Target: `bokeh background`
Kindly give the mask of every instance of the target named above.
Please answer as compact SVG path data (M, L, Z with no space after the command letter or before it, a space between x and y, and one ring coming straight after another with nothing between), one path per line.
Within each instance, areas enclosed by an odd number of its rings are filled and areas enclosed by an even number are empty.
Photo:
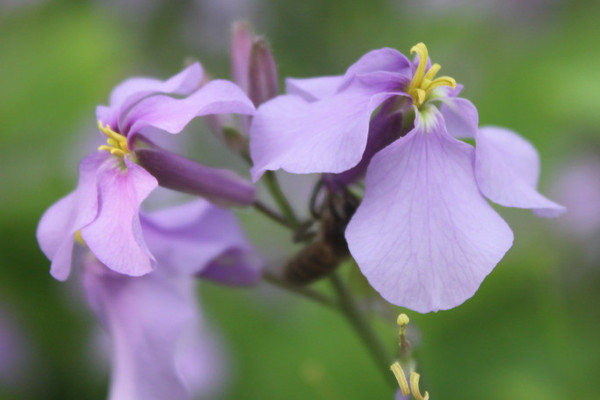
M538 400L597 399L596 382L600 372L600 251L597 246L600 235L600 62L598 18L600 3L586 0L370 0L307 0L291 2L272 0L156 0L100 1L0 0L0 399L105 399L108 381L107 361L98 354L98 326L79 294L77 279L57 283L48 273L49 263L39 250L34 235L38 219L48 206L75 187L78 160L102 141L95 127L95 105L106 103L111 89L121 80L138 74L166 78L179 71L187 58L200 59L212 77L230 78L228 55L231 23L243 18L270 41L282 78L338 74L370 49L388 46L407 52L416 42L425 41L435 62L465 87L463 94L478 106L481 123L511 127L533 142L542 155L541 191L566 204L571 212L556 220L540 220L525 210L499 210L515 230L515 244L474 297L455 310L421 315L409 311L413 324L411 333L423 385L434 399ZM330 311L266 285L253 289L237 290L204 283L199 285L199 299L226 352L227 380L219 399L391 399L393 394L344 318ZM289 233L275 229L250 211L237 212L268 263L281 262L289 251ZM194 154L210 165L229 165L247 175L243 164L220 146L202 121L194 121L187 130ZM392 353L397 331L390 319L375 316L372 321Z

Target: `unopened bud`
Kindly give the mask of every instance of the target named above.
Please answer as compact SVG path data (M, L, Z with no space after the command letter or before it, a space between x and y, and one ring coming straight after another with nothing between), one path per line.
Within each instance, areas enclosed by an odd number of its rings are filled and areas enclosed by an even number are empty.
M228 206L247 206L253 203L255 198L255 192L254 187L250 182L231 171L225 169L208 167L159 147L145 139L144 146L136 149L135 154L140 165L156 178L161 186L174 190L204 197L217 205Z
M250 56L253 43L253 33L245 22L237 21L239 22L234 23L232 31L231 58L231 64L233 79L236 84L245 92L248 93L248 81Z
M250 54L249 72L248 81L248 95L257 107L263 103L278 95L279 91L277 68L269 47L264 39L259 38L254 41Z

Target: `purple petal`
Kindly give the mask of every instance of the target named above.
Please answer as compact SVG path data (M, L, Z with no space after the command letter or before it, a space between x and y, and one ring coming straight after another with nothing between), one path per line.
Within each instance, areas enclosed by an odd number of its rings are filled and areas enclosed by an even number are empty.
M339 174L332 174L326 175L326 179L330 184L346 186L362 178L366 172L368 166L373 156L383 148L399 138L399 136L402 132L402 121L403 114L397 112L390 114L386 111L387 105L393 105L395 99L392 98L382 105L381 110L370 120L369 134L367 144L361 160L357 165L350 169Z
M475 169L479 188L484 195L494 202L504 206L534 209L537 215L545 217L557 217L565 211L564 207L555 203L538 193L536 189L540 170L540 163L537 151L530 143L517 134L507 129L495 127L482 127L476 135L476 158Z
M163 95L152 96L141 101L134 106L127 116L124 125L128 132L128 136L132 136L144 128L150 126L172 133L178 133L195 117L211 114L219 114L232 113L252 115L255 111L253 104L239 87L231 82L224 80L213 80L191 95L182 99L178 99Z
M145 243L141 231L138 212L141 203L158 184L155 178L141 167L125 158L125 165L119 165L121 160L113 156L112 163L106 163L98 174L99 213L96 219L81 230L82 236L87 245L97 258L110 269L127 275L138 276L146 274L153 269L154 260Z
M98 170L110 157L106 152L90 154L80 162L78 186L73 192L57 202L46 211L39 222L36 234L38 242L43 252L52 262L50 272L55 279L64 280L68 278L71 268L71 257L73 246L74 236L77 231L92 221L97 216L97 200L96 177Z
M136 156L143 167L156 178L161 186L177 191L202 196L219 205L226 206L247 206L253 203L255 199L255 192L254 187L250 182L231 171L224 169L207 167L196 162L165 150L157 147L153 148L140 148L135 151Z
M478 112L475 106L467 99L455 97L446 97L441 99L443 103L441 107L441 111L445 121L448 133L454 137L459 138L472 138L476 136L478 128Z
M117 86L111 93L108 107L100 105L97 109L97 119L101 121L105 124L109 124L113 130L124 132L119 125L121 119L129 109L137 102L150 95L158 93L164 93L186 95L199 88L203 78L203 71L200 63L194 63L183 70L166 81L162 81L157 79L140 77L128 79Z
M445 131L442 116L434 109L430 109L426 121L416 121L416 127L405 137L389 145L374 156L367 171L365 197L346 230L346 236L351 253L373 287L389 302L421 312L427 312L456 307L473 295L485 277L499 261L512 244L513 235L509 227L480 194L473 172L473 148L452 138Z
M359 60L349 67L344 76L347 81L356 75L367 75L371 73L386 72L390 72L399 73L408 77L411 73L412 69L412 63L406 56L394 49L390 48L384 48L371 51L362 56Z
M298 173L332 172L337 173L350 169L360 161L367 142L369 123L372 112L389 97L397 93L376 93L370 88L354 86L352 88L315 102L309 103L299 97L290 95L280 96L262 105L253 119L250 134L250 148L254 166L251 171L252 176L255 181L267 170L274 170L281 168L289 172Z
M344 79L344 76L323 76L325 77L305 78L301 79L295 78L286 78L286 93L302 97L308 101L313 101L332 96L336 93Z
M109 400L137 400L192 399L194 394L213 395L220 378L220 355L206 328L201 325L200 312L194 294L193 280L182 277L163 275L157 270L147 276L135 278L117 274L105 268L96 259L87 259L85 267L84 284L90 304L108 332L112 340L112 374ZM196 393L192 393L190 388L196 389Z
M259 266L256 262L256 256L247 241L233 214L226 210L216 207L204 200L198 200L187 204L147 214L142 215L142 225L144 236L158 263L163 268L168 268L180 274L195 275L204 273L209 269L214 270L217 263L219 269L215 273L225 277L218 280L224 283L252 284L257 282L260 277ZM228 266L222 265L225 257L231 262ZM237 258L229 257L230 254L235 254Z

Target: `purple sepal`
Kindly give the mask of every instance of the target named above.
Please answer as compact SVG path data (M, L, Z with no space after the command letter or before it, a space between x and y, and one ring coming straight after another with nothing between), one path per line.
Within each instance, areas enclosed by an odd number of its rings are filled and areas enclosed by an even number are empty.
M271 99L278 95L279 91L277 68L269 47L264 39L259 38L254 41L251 49L248 74L248 95L253 102L257 106Z
M247 249L239 248L232 248L213 260L198 276L205 279L232 286L249 286L258 283L261 279L262 275L261 271L262 261L258 256Z
M135 152L138 162L152 175L156 178L161 186L174 190L204 197L216 204L223 206L249 206L255 201L255 188L250 182L229 170L217 168L208 167L186 158L153 145L152 147L137 148ZM145 143L149 143L148 139L143 139Z

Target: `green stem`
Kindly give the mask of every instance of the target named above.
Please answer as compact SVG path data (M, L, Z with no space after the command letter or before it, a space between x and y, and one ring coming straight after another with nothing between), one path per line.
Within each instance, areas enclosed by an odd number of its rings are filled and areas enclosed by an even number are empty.
M280 210L287 220L293 229L297 229L300 225L300 223L287 199L282 191L276 176L273 171L267 171L265 174L265 184L270 193L274 200L277 204Z
M330 277L332 285L337 295L343 313L367 347L373 360L378 367L384 378L388 382L394 387L396 386L391 378L392 376L389 369L392 361L387 351L380 341L376 334L372 329L368 322L358 308L345 284L337 273L333 273Z

